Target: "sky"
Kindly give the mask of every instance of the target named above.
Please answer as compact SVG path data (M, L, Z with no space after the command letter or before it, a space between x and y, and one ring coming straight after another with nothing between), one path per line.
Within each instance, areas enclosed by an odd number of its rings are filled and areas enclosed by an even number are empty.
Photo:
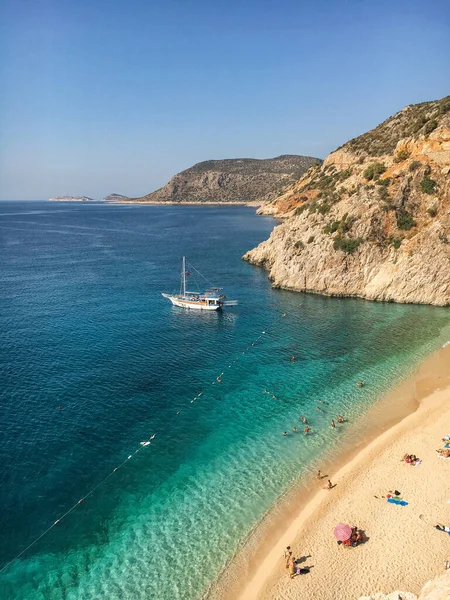
M343 142L367 131L406 105L450 95L450 2L446 0L308 0L1 0L0 5L0 199L44 199L59 195L85 195L98 199L113 192L135 197L148 193L165 184L176 173L202 160L243 157L266 158L286 154L301 154L323 158Z

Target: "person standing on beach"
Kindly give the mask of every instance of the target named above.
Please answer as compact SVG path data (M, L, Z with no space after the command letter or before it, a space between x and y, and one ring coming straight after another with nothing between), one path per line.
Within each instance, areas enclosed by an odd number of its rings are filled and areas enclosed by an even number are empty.
M322 479L322 475L321 470L318 470L316 478L319 480Z
M324 489L330 490L334 487L331 481L332 480L328 480L327 485L326 489L325 487Z
M289 568L290 558L292 555L291 547L289 546L287 546L285 551L284 552L285 567L287 570L288 566Z
M289 573L290 579L294 578L296 573L295 574L296 562L296 558L292 556L290 559L289 568Z

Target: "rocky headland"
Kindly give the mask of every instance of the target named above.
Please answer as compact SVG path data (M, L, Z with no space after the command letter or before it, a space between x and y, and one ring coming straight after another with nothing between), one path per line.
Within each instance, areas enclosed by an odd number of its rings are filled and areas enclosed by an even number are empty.
M129 200L129 197L127 196L115 193L111 193L103 198L102 201L105 202L121 202Z
M220 203L261 204L272 201L287 190L295 182L313 165L320 165L320 160L316 158L296 155L284 155L271 159L252 159L248 158L238 159L212 160L199 163L188 169L177 174L163 187L143 197L130 199L131 202L154 203L194 203L205 204Z
M271 214L283 221L272 233L269 239L244 255L244 260L267 269L275 287L334 296L349 296L381 301L430 304L443 306L450 305L450 96L440 100L407 106L374 129L348 142L329 155L321 165L314 165L282 194L259 209L259 214Z

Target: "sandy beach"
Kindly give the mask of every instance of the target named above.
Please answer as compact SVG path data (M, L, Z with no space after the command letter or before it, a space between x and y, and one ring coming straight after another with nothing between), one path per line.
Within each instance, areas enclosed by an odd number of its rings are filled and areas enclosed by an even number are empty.
M269 541L262 537L257 548L258 562L239 583L238 593L233 596L242 600L261 600L313 598L318 600L353 599L380 592L387 593L397 590L418 593L426 582L444 572L444 560L450 560L450 536L435 529L432 525L438 521L450 526L450 460L439 459L435 450L444 446L441 438L450 433L450 345L428 358L411 378L397 389L400 402L409 402L411 413L382 433L337 470L323 464L322 472L330 477L335 487L332 491L322 490L328 478L316 483L318 492L306 503L299 501L296 513L290 514L284 530ZM355 548L349 548L338 545L333 535L335 525L341 522L356 525L366 532L367 542ZM290 579L282 558L284 550L289 544L292 548L294 556L300 559L300 566L311 567L310 573ZM384 496L391 490L398 490L408 506L389 504ZM415 454L423 460L418 466L407 465L400 460L406 452Z

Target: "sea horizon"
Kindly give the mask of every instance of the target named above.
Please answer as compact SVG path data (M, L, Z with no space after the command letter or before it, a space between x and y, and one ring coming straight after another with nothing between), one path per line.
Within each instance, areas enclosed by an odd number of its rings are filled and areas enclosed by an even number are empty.
M4 336L0 376L3 418L9 425L0 444L3 472L0 563L3 567L130 455L134 457L28 551L3 572L0 585L3 598L137 598L201 598L250 533L284 494L339 449L340 439L382 396L450 337L446 308L369 302L358 299L331 298L272 289L267 273L240 260L242 255L267 237L276 223L271 217L256 216L250 207L155 206L42 202L38 210L29 211L18 201L0 201L2 254L1 326ZM176 289L183 254L207 279L197 283L221 285L240 305L211 315L174 308L160 294ZM330 421L343 413L348 422L331 431ZM305 437L299 416L307 415L312 432ZM156 433L149 448L139 445Z

